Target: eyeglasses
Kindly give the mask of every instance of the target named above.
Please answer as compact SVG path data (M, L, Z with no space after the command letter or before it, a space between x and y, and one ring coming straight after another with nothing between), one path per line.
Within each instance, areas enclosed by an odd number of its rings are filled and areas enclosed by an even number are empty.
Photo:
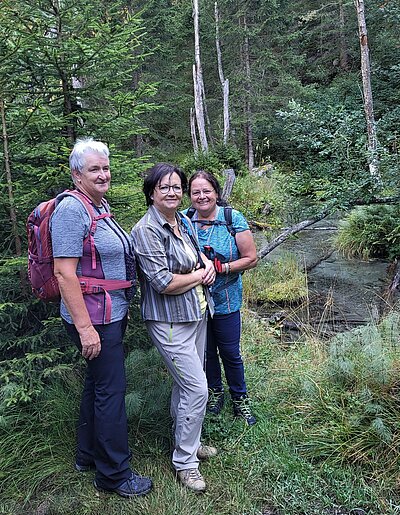
M170 190L171 189L172 189L174 193L181 193L182 191L182 187L178 185L163 185L158 187L159 191L164 195L168 194Z
M193 191L189 194L194 197L199 197L202 193L204 196L208 196L212 194L215 190L204 190L200 191Z

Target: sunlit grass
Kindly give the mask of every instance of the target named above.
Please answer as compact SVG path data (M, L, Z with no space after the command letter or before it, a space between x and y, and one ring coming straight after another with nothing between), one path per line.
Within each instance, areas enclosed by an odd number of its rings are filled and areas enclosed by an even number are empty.
M306 274L300 267L293 254L287 253L279 261L273 262L263 261L255 268L246 272L243 276L243 283L244 299L249 303L263 303L267 302L280 303L299 301L307 297L308 290Z

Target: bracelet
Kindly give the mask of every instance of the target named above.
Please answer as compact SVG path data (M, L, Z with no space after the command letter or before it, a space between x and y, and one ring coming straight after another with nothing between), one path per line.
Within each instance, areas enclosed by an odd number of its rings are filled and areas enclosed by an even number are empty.
M230 272L231 271L230 267L230 263L228 262L226 263L225 264L225 273L227 276Z

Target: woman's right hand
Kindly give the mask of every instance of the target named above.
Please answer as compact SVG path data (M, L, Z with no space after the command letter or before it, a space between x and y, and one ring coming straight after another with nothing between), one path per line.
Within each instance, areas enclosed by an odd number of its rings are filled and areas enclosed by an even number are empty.
M92 325L90 327L80 330L79 334L82 347L82 356L87 359L91 360L95 358L100 354L101 348L101 343L99 335Z
M201 269L202 273L202 284L205 285L210 285L214 283L216 276L216 272L213 264L211 260L207 259L203 253L202 255L203 261L205 265L205 269Z
M87 359L91 360L95 358L99 355L101 348L101 344L99 335L93 326L86 306L84 300L79 281L76 272L78 262L78 258L54 258L54 272L59 284L60 292L67 309L71 316L74 325L79 334L82 347L82 356Z

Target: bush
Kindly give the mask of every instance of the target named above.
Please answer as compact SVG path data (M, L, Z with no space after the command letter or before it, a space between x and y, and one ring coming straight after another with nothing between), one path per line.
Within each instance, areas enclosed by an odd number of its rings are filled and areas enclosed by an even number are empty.
M223 170L231 168L234 169L235 173L244 172L246 169L240 153L236 147L232 146L218 145L207 153L200 152L196 154L191 153L185 156L180 163L183 169L187 172L188 176L198 170L205 170L214 174L220 174Z
M371 206L354 209L340 225L338 234L335 240L336 247L348 257L359 257L366 259L375 257L392 259L400 255L400 206Z
M399 347L400 314L392 313L378 326L370 325L358 328L350 332L340 334L333 338L326 353L321 349L318 361L302 365L298 364L301 374L291 371L293 379L292 401L294 406L301 406L302 424L307 425L307 430L300 448L308 457L329 460L329 462L359 464L374 470L378 467L388 473L397 471L399 460L400 424L398 415L399 371L398 355Z

